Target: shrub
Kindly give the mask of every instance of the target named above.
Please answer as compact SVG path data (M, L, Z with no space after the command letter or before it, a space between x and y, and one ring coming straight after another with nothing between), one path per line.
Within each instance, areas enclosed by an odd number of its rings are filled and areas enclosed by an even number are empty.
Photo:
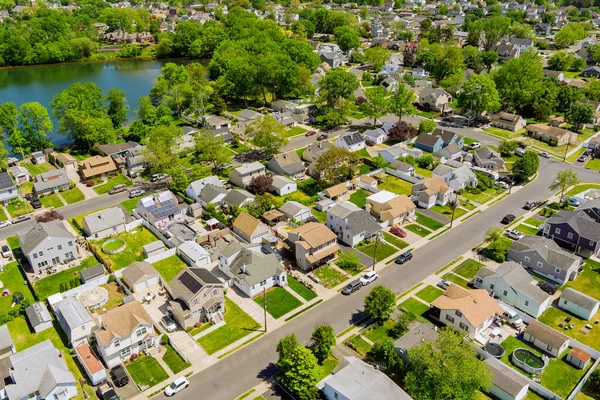
M161 337L160 343L164 346L165 346L170 343L169 338L167 334L163 334Z
M138 354L135 354L135 353L131 355L130 360L133 361L137 359L138 358Z
M186 332L188 332L188 333L192 331L194 328L193 326L190 326L186 328Z
M116 280L115 276L112 274L110 274L107 281L109 283L114 283Z
M471 191L472 194L479 194L481 193L481 189L477 188L473 188Z

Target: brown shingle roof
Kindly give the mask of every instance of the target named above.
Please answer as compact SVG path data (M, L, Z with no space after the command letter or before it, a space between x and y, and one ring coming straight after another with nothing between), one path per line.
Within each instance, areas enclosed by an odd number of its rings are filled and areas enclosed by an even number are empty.
M475 327L479 327L482 323L488 319L494 314L502 314L503 310L499 305L497 301L490 297L488 292L484 289L468 290L463 288L453 283L445 292L442 296L432 302L431 305L443 310L459 310L470 323Z
M334 197L338 196L343 193L348 191L348 190L344 183L341 183L324 190L324 194L328 197Z
M103 157L99 156L93 156L83 161L79 164L79 168L82 174L85 179L103 174L110 172L116 171L117 168L113 160L110 156Z
M233 227L237 229L245 234L250 237L251 237L258 227L263 224L260 221L249 214L243 211L242 211L233 223Z
M290 232L291 233L298 234L301 240L307 243L310 247L315 248L336 239L337 237L331 230L324 225L319 223L314 222L310 222L297 228Z
M527 327L524 332L538 339L544 343L550 345L555 348L559 348L563 346L569 339L568 337L561 333L535 320L532 320Z
M591 355L582 349L578 348L573 348L570 352L571 355L580 360L584 362L588 362L591 358Z
M435 176L424 180L418 184L417 188L421 187L420 191L421 190L425 190L428 194L445 193L449 190L448 185L444 182L442 178L438 176Z
M152 320L139 301L133 301L108 311L101 316L102 328L96 331L96 335L99 341L104 344L110 344L114 338L128 336L139 324L144 323L152 324Z

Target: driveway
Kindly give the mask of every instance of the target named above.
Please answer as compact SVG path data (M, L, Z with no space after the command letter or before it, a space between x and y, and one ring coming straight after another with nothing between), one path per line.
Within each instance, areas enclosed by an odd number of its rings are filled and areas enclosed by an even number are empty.
M86 199L94 198L99 196L92 188L88 186L81 182L81 178L78 173L76 169L72 168L66 168L70 180L75 183L76 187L78 187L84 195Z
M110 372L107 368L106 373L110 381L113 386L116 393L119 398L124 400L132 397L138 394L139 391L134 381L129 374L126 368L124 368L126 372L130 379L127 385L121 387L117 387L114 383L110 377Z
M348 252L352 252L358 255L359 258L361 263L365 266L370 268L372 266L373 260L372 258L357 250L343 243L338 241L338 243L342 249L344 253Z

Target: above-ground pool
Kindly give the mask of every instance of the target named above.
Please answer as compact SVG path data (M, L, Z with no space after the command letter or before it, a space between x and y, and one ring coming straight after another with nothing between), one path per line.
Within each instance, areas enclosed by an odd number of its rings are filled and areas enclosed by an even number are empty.
M541 357L535 354L527 349L522 348L518 348L513 351L512 356L512 361L518 366L522 369L532 374L540 375L543 371L547 364L547 362Z
M77 295L77 299L86 307L90 308L91 310L95 310L103 306L108 302L109 298L109 294L106 288L99 286L85 290Z
M500 359L505 354L505 350L500 344L496 343L490 343L488 342L485 346L485 351L494 357L498 359Z

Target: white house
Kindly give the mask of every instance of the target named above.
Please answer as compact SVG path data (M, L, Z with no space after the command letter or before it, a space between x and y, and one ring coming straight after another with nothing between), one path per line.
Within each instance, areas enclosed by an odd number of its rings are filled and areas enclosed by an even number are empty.
M381 228L376 219L368 212L349 202L337 203L327 210L326 222L326 226L337 235L342 242L350 246L355 246L363 240L372 238Z
M229 181L233 184L239 187L245 188L251 183L252 179L260 175L266 175L266 169L264 165L257 161L251 163L242 165L237 167L230 173L229 177Z
M149 223L160 229L164 229L170 222L184 218L186 207L180 207L176 199L172 193L168 191L159 192L158 194L145 197L138 201L135 210L137 213Z
M125 232L125 226L127 222L127 218L122 208L120 207L111 207L106 209L86 215L83 219L82 223L82 227L87 237L95 239L102 239L114 235Z
M38 223L32 228L24 233L21 233L17 235L23 254L25 255L32 269L35 273L39 273L40 270L50 268L58 264L65 264L77 258L78 252L74 236L65 227L62 221L53 221L44 223Z
M568 312L586 320L591 320L598 311L600 304L600 302L594 298L571 288L566 288L563 292L558 301L558 306Z
M347 134L340 137L334 142L334 146L338 148L343 148L351 152L358 151L365 148L365 140L359 132L353 132Z
M544 352L549 354L554 357L558 357L565 350L569 347L570 340L567 336L556 330L536 320L529 321L529 323L523 333L523 340L530 343Z
M278 209L289 219L293 219L298 222L302 222L306 220L311 217L311 209L298 202L294 201L288 200Z
M193 199L197 202L199 201L199 197L202 190L206 185L210 184L214 186L221 187L225 187L225 182L216 176L213 175L208 177L197 180L190 183L186 189L186 196Z
M89 337L97 326L90 313L77 298L73 296L64 299L53 305L54 311L58 321L69 342L75 347L82 342L87 342Z
M196 266L200 266L211 263L211 258L209 253L201 246L197 242L193 241L185 241L177 247L177 251L179 255L186 263L192 267Z
M370 141L374 143L375 144L381 144L388 140L388 136L386 132L382 129L380 128L376 128L378 129L370 129L364 132L363 133L363 137L365 141Z
M450 161L445 164L438 165L432 172L432 176L438 176L455 192L459 190L464 189L467 187L476 187L478 183L477 175L466 165L452 161ZM458 163L460 166L455 167Z
M41 302L33 303L25 309L25 313L29 322L30 326L33 328L34 332L39 333L43 331L52 327L52 318L47 308L45 303Z
M272 177L273 179L270 190L275 193L279 196L283 196L295 192L297 189L297 184L292 180L284 176L280 175L273 175Z

